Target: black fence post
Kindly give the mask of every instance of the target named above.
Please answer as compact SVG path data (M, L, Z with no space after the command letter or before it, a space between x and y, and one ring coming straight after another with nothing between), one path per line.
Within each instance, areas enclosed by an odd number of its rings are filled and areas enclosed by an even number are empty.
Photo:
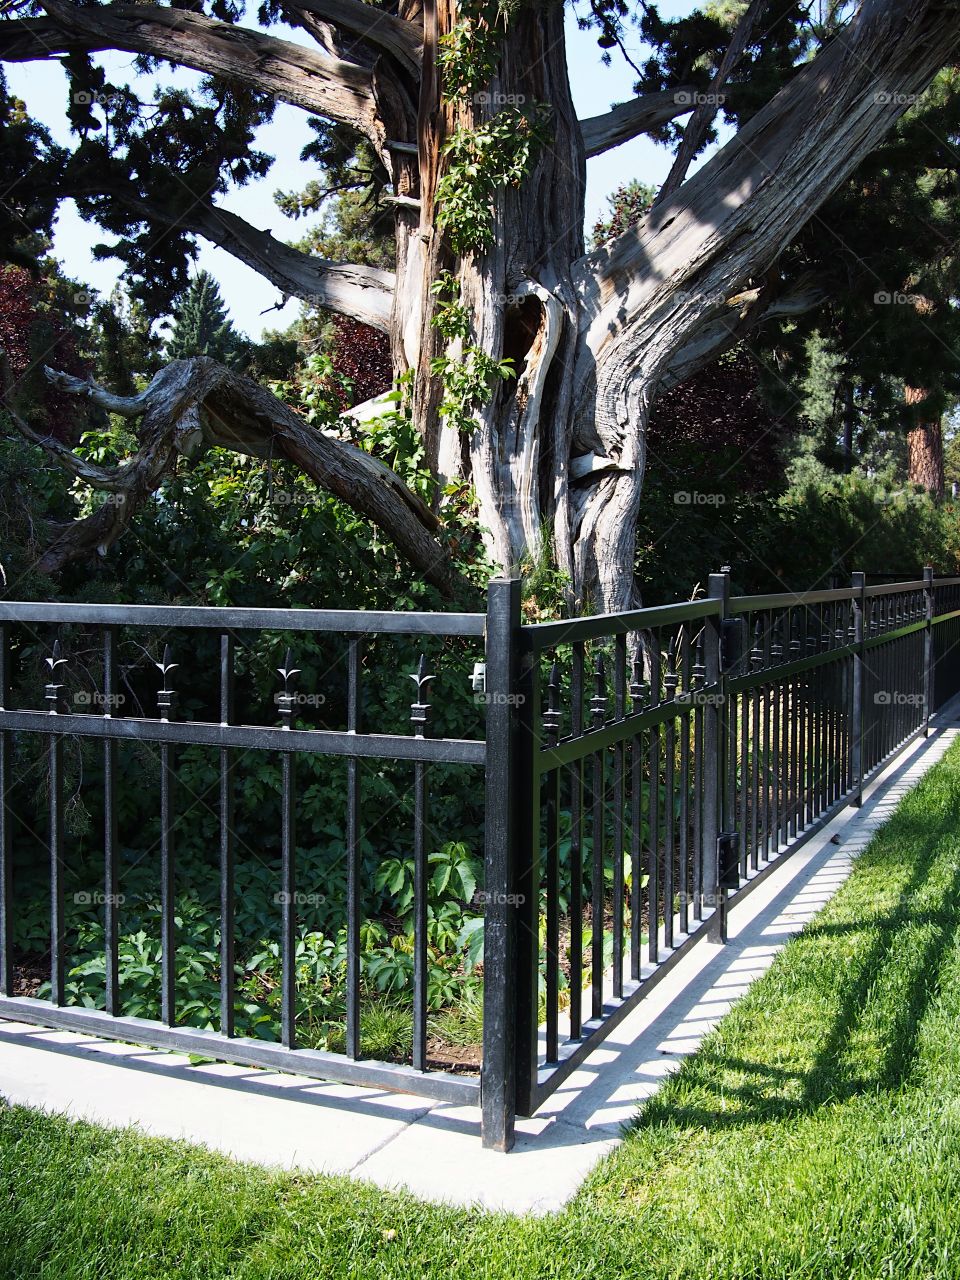
M705 686L709 691L704 708L704 779L702 841L703 882L714 910L709 932L712 941L725 941L726 923L725 894L720 885L719 840L726 787L724 760L726 753L725 717L722 713L726 682L721 672L721 645L722 623L726 616L729 598L729 571L709 575L707 596L718 601L718 613L705 621L704 640Z
M850 803L855 807L862 806L863 780L864 688L864 622L866 574L856 570L852 574L854 642L855 649L852 670L851 707L851 780L854 793Z
M934 653L933 634L934 600L934 567L927 565L923 569L925 620L924 643L923 699L923 734L926 738L929 734L932 698L934 693L933 686Z
M484 689L486 707L484 972L483 1053L481 1080L481 1130L483 1147L506 1152L514 1146L517 1091L518 958L517 953L517 867L518 805L521 789L522 753L530 751L532 744L521 739L517 727L520 611L520 583L518 579L494 579L489 583L486 634L486 659Z

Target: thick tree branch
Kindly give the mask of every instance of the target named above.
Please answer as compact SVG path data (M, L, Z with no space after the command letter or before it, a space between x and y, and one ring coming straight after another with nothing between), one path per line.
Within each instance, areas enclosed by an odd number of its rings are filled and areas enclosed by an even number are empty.
M739 20L707 92L699 98L693 114L685 127L682 139L669 173L653 204L659 204L682 184L691 163L705 141L723 98L723 89L750 42L761 13L768 0L752 0Z
M616 469L600 474L579 506L574 575L585 597L599 597L608 611L630 607L634 599L634 531L641 498L645 457L645 427L658 385L683 348L725 313L730 298L763 275L824 201L880 142L909 104L956 54L960 44L958 0L864 0L850 26L801 70L737 135L672 195L624 234L574 265L573 274L582 305L575 376L577 447L613 460Z
M108 195L137 215L191 231L224 249L274 284L284 294L356 319L389 334L393 300L394 278L392 273L373 267L327 261L304 253L282 242L267 231L259 230L235 214L200 200L181 213L140 197L131 189L115 188L91 193Z
M695 91L691 88L679 88L644 95L633 100L616 106L606 113L582 120L580 124L587 158L598 155L657 128L693 110Z
M334 25L339 31L367 44L372 48L395 59L406 70L418 76L422 54L422 31L413 23L389 14L361 0L291 0L292 7L311 14L323 21Z
M630 399L641 384L647 397L665 366L698 329L724 314L729 297L765 271L821 204L879 142L916 94L921 93L960 46L957 6L934 0L866 0L855 22L808 65L682 188L633 228L574 266L584 305L577 376L579 387L598 386L598 426L611 434L610 444L638 420Z
M367 266L331 262L305 254L285 244L266 231L258 230L233 213L207 205L196 206L189 220L193 228L206 239L220 246L270 280L286 294L355 318L383 332L389 333L393 300L394 277L389 271Z
M675 353L666 366L659 385L660 392L664 392L684 381L752 334L762 325L772 320L789 318L808 313L824 304L829 296L811 279L796 282L790 290L778 297L770 297L764 288L746 290L728 301L727 312L703 327Z
M44 4L48 18L0 22L0 62L56 58L64 53L112 49L147 54L276 94L276 98L357 129L382 153L385 140L372 70L352 63L325 58L291 42L231 24L220 22L188 10L147 5L77 5L51 0Z
M123 533L133 516L169 474L179 454L191 454L212 445L260 458L286 458L322 487L374 522L423 577L448 594L464 585L434 534L439 523L434 513L383 463L337 437L315 430L265 388L207 358L174 361L158 374L137 401L143 416L137 432L140 447L135 455L109 477L113 499L87 518L62 527L39 565L47 573L95 550L102 554ZM53 373L60 386L77 394L90 395L90 383ZM80 477L96 489L106 487L93 475ZM97 387L94 396L108 395Z

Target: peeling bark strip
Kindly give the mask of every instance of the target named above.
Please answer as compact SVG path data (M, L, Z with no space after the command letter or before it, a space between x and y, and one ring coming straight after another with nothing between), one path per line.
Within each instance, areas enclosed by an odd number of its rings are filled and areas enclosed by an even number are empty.
M764 319L820 305L816 281L796 282L786 295L776 263L783 248L893 125L906 106L960 50L960 0L863 0L853 21L725 146L632 229L594 254L583 255L585 159L691 111L693 96L681 90L649 95L578 123L569 93L561 0L513 5L498 70L484 94L453 100L438 79L436 48L460 16L458 0L399 0L396 17L360 0L293 0L288 16L316 39L321 53L186 10L149 5L46 2L44 18L0 20L0 61L55 57L73 50L120 49L149 54L254 87L354 128L371 141L391 172L397 239L397 275L311 259L203 200L175 222L227 249L284 291L391 331L395 373L416 369L413 414L432 471L473 484L493 557L507 567L536 555L549 526L557 565L571 580L571 603L619 610L633 604L636 519L642 490L647 415L659 391L691 375ZM112 410L141 414L138 454L111 475L94 474L80 458L46 447L88 484L130 497L60 535L50 565L112 541L182 450L212 442L262 457L271 447L378 523L421 573L447 589L457 580L433 534L435 519L392 474L358 451L309 429L262 388L206 361L176 363L150 386L147 402ZM435 228L436 190L444 169L443 145L454 129L489 123L504 99L550 108L552 138L521 185L498 190L489 209L495 236L490 248L456 258ZM471 341L496 361L512 359L517 377L499 382L462 435L439 422L443 388L430 363L441 352L432 320L432 288L443 272L452 272L471 321ZM732 69L762 5L753 0L716 75L715 86ZM672 180L677 182L711 115L705 108L691 122ZM140 218L165 219L134 190L106 191Z
M372 520L426 579L448 595L463 584L434 535L438 519L388 467L356 447L314 429L263 387L205 357L171 362L135 399L112 396L101 387L49 369L47 375L67 392L88 397L106 409L140 421L137 431L139 448L131 458L116 468L95 468L57 443L40 437L17 418L19 429L80 479L111 497L90 516L61 528L38 567L43 572L53 572L95 550L101 554L122 534L135 514L171 472L179 454L193 455L207 447L218 446L252 457L289 459L320 487L342 499Z

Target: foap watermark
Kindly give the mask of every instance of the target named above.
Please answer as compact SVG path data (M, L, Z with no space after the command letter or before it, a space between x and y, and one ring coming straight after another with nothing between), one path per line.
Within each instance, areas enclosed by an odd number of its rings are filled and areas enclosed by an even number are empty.
M292 692L286 694L278 692L274 694L274 703L280 705L282 700L284 706L301 706L313 708L319 708L325 705L327 701L326 695L316 693Z
M126 95L118 92L108 93L99 91L79 90L72 95L73 105L90 106L113 107L123 101Z
M473 104L479 106L521 106L527 102L527 96L523 94L481 91L473 95Z
M121 893L111 894L96 890L94 891L79 891L73 894L73 900L76 905L85 906L122 906L126 900L126 896Z
M305 493L280 489L275 489L266 493L260 494L249 492L244 494L244 502L263 508L269 506L306 508L323 505L324 499L322 495Z
M525 895L521 894L496 892L494 891L476 890L470 904L474 906L488 906L492 905L511 906L522 906L526 901Z
M76 706L83 707L94 707L109 710L118 709L126 703L126 696L122 694L107 694L97 691L89 691L79 690L73 696L73 701Z
M688 690L676 694L673 701L682 706L703 707L723 707L727 701L727 696L719 692L709 692L701 690Z
M874 704L880 706L909 706L914 707L923 705L924 698L922 693L907 693L900 691L879 690L874 695Z
M690 303L705 307L723 306L726 302L726 294L722 291L717 290L711 291L688 291L681 290L674 294L674 299L678 304L683 305Z
M897 291L887 291L881 290L874 293L874 305L902 305L919 306L923 300L919 295Z
M521 707L525 703L526 699L524 695L520 694L481 690L474 693L474 701L476 705Z
M696 107L701 105L722 106L726 100L726 95L722 93L709 93L692 90L677 90L674 95L675 105Z
M706 493L698 491L675 491L673 497L674 504L685 506L723 506L726 501L726 495L718 493Z
M313 907L325 905L326 900L325 895L317 893L297 891L291 894L282 891L273 894L273 903L282 906L287 905Z
M920 95L915 93L880 91L874 93L873 98L875 104L880 105L913 106L920 100Z

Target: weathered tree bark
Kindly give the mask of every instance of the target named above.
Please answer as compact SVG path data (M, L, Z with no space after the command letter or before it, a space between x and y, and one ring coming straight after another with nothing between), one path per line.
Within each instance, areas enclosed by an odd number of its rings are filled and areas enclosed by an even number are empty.
M580 124L574 114L567 75L562 4L557 0L514 8L497 73L484 96L451 99L439 81L438 43L457 19L457 0L402 0L395 18L354 0L294 0L289 14L318 40L324 56L181 9L125 5L92 6L47 0L44 19L0 21L0 60L48 57L73 49L119 48L149 53L262 88L354 128L371 141L392 175L397 237L396 277L325 263L311 265L269 236L201 201L187 224L291 291L390 330L396 371L416 370L413 413L434 472L472 482L493 556L505 568L537 556L548 538L556 562L571 580L571 604L623 609L634 603L634 538L645 464L645 424L655 396L711 359L768 315L817 304L816 289L808 285L785 292L776 261L784 247L960 47L956 0L864 0L854 20L723 148L628 232L587 256L583 244L585 158L692 109L679 95L652 95ZM287 455L380 523L422 573L451 585L426 515L327 443L311 446L304 426L265 402L263 390L206 367L195 371L179 417L166 410L154 435L171 451L177 423L196 405L204 438L251 448L278 431ZM473 127L495 116L503 98L549 106L551 139L520 186L500 188L490 206L494 238L490 248L456 257L437 229L437 185L445 169L444 146L458 127ZM438 413L443 389L430 364L437 355L458 356L436 334L432 288L445 270L454 273L470 317L473 342L496 360L513 359L516 376L496 384L461 436ZM706 110L693 120L686 151L694 150L710 118ZM135 220L138 193L126 195Z
M926 390L909 386L904 387L904 399L907 406L920 412L920 419L909 426L907 434L908 460L908 479L910 483L921 486L935 498L943 499L945 490L944 457L941 417L935 414L924 416L922 406L930 397Z

